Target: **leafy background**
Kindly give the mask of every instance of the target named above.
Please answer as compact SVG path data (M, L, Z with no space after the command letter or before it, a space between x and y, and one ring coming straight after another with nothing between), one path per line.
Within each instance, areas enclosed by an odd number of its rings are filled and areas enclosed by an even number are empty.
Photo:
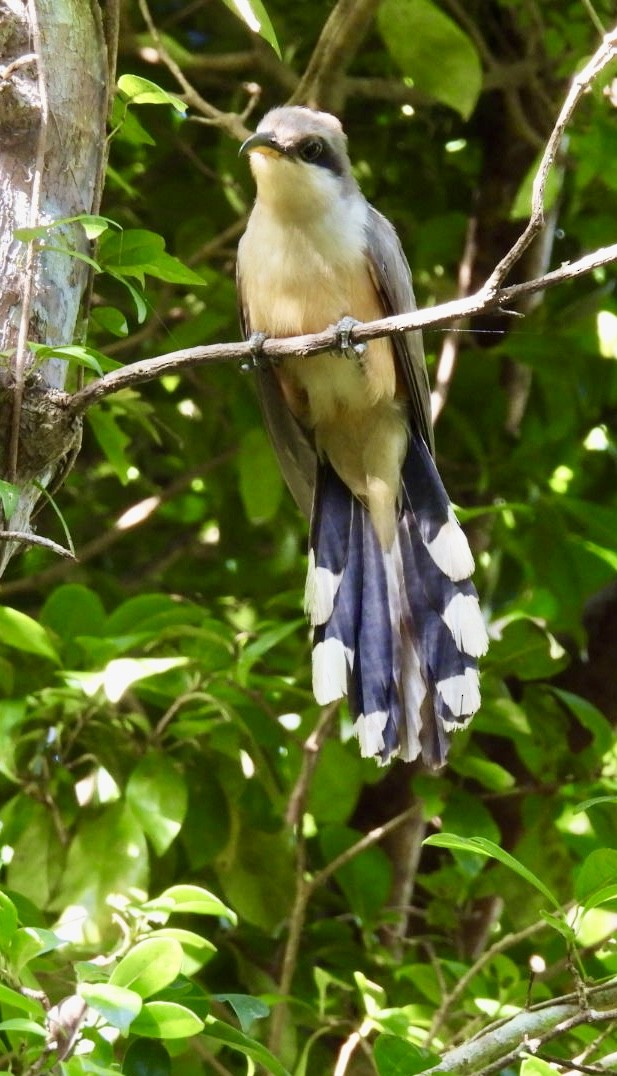
M155 1076L252 1071L391 1075L429 1070L441 1053L498 1019L617 972L613 935L617 878L614 723L617 719L617 505L616 501L617 313L614 270L603 269L546 294L519 319L498 315L459 326L457 366L437 429L439 469L470 533L478 563L476 580L493 639L483 670L483 705L470 730L455 737L449 768L435 776L398 763L385 772L359 757L346 711L320 717L309 690L310 641L301 610L307 528L285 491L261 424L252 378L233 365L197 369L119 394L90 412L82 455L57 501L81 560L69 566L34 548L13 564L2 584L0 618L0 820L2 839L0 1065L13 1072L124 1073ZM462 259L479 285L522 228L533 170L573 73L594 49L613 12L610 0L489 0L384 0L344 79L343 115L358 179L367 197L394 221L410 258L420 307L456 296ZM231 137L178 105L178 86L158 57L136 0L122 10L120 80L103 213L112 221L100 237L89 342L105 367L194 345L238 338L233 277L236 242L253 199L252 181ZM262 88L256 115L290 96L331 10L327 3L267 3L282 58L228 6L157 0L150 8L166 49L200 93L222 111L242 110L254 82ZM581 104L552 184L552 266L614 240L617 198L614 70L609 69ZM470 1072L540 1075L617 1054L617 1036L582 1024L526 1059L482 1062ZM45 1004L70 998L54 1015L57 1045L46 1053ZM445 333L428 332L424 341L434 377ZM48 507L38 529L63 542L63 525ZM72 1031L81 1018L80 999L91 1007L76 1052ZM520 273L538 272L537 250ZM319 751L303 748L316 726ZM398 819L381 842L376 827Z

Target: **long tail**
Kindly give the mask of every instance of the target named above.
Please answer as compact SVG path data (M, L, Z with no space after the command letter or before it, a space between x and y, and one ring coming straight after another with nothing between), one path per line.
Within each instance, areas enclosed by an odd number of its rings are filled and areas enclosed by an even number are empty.
M402 502L392 549L382 550L366 508L351 493L327 462L320 464L312 521L305 607L314 629L313 684L316 700L323 705L348 694L362 753L385 763L397 755L409 762L420 755L427 766L440 767L446 760L450 732L466 725L480 705L477 659L486 651L488 640L471 575L474 565L467 541L455 517L434 462L421 436L413 435L403 469Z

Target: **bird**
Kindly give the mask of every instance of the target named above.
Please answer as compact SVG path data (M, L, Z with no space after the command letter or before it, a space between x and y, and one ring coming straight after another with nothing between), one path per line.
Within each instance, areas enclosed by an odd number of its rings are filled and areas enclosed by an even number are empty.
M241 327L254 352L258 394L266 424L282 473L301 511L310 519L305 610L313 630L312 681L316 702L323 707L347 696L361 753L383 765L398 757L436 770L445 764L452 732L467 726L480 705L478 660L488 649L487 631L473 582L474 561L435 464L429 381L420 332L414 331L353 346L353 324L416 310L410 270L394 226L365 199L353 175L345 132L335 115L303 106L282 106L269 111L239 149L249 160L257 195L238 249L237 285ZM266 337L288 337L319 332L336 325L340 346L323 354L268 360L261 348Z

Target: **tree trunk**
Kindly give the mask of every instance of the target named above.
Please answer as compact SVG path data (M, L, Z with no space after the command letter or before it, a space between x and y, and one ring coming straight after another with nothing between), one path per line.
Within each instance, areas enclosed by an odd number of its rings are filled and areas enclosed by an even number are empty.
M88 253L88 242L80 223L60 224L41 239L20 242L14 231L97 211L105 145L107 101L107 58L100 8L95 0L0 0L0 477L19 489L19 503L2 513L3 530L28 536L32 510L43 487L47 487L80 438L76 421L67 419L61 401L67 375L67 361L55 357L39 363L27 345L34 343L56 346L73 343L89 270L86 263L73 255ZM21 542L2 540L0 544L0 574Z

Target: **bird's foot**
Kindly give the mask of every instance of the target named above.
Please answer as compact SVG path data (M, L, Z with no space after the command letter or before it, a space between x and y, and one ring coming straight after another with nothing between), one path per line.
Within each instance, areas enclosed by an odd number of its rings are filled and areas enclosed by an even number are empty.
M250 356L240 361L240 369L244 372L249 372L264 366L269 362L268 358L263 354L263 344L268 338L268 334L260 331L256 331L250 334L248 341L250 352Z
M350 316L345 316L336 324L335 329L338 340L338 346L346 358L356 361L362 358L367 349L367 344L363 342L353 344L351 341L351 334L355 326L362 323Z

